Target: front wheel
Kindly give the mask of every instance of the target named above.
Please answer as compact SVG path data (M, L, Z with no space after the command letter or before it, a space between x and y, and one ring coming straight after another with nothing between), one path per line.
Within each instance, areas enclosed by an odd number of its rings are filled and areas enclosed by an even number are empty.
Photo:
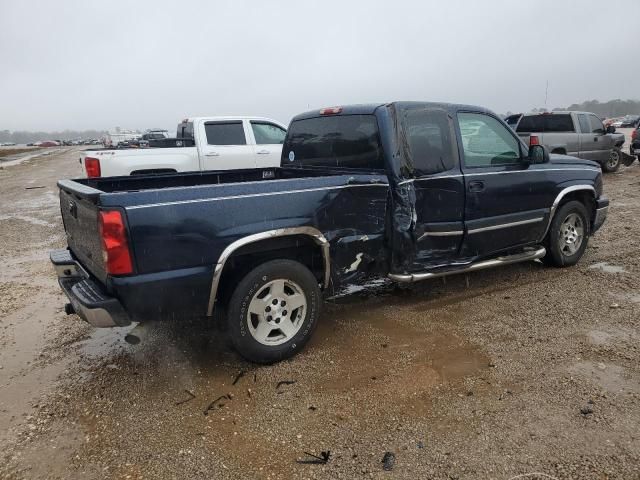
M311 336L317 324L321 306L321 297L318 281L310 270L298 262L284 259L266 262L252 270L240 281L231 297L228 308L229 333L235 349L248 360L258 363L272 363L291 357L302 349Z
M590 232L589 216L585 207L581 202L575 201L569 201L560 207L553 218L546 241L547 253L545 257L546 262L558 267L565 267L575 265L581 258L586 248Z
M621 154L619 150L615 148L611 150L609 158L602 166L603 171L610 173L616 172L620 168L621 160Z

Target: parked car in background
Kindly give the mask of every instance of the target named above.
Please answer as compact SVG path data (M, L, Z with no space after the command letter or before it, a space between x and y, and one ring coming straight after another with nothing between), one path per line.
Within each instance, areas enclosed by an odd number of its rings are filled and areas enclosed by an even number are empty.
M141 135L139 133L129 130L123 130L116 132L109 132L103 137L102 142L105 147L110 148L114 148L123 142L127 142L134 139L139 137Z
M164 129L149 129L142 135L141 139L146 141L155 140L160 140L165 139L170 137L169 132Z
M64 180L59 182L61 211L69 249L50 253L60 284L71 303L64 309L99 327L125 326L134 321L208 315L224 305L229 334L236 350L252 362L269 363L293 356L307 343L317 325L323 294L329 296L382 275L395 282L406 283L541 258L548 264L563 268L577 263L584 253L589 238L605 221L609 202L603 194L602 170L590 160L551 154L541 145L527 146L497 115L481 107L423 102L392 103L325 108L295 116L285 137L279 167L152 176ZM192 119L181 124L185 130L193 128L209 141L242 140L242 131L228 128L230 120ZM254 138L266 141L277 137L261 119ZM252 120L246 120L246 136L252 135ZM206 143L204 152L221 150ZM208 125L225 127L207 131Z
M621 124L620 126L624 128L630 128L628 127L634 128L638 127L640 124L640 115L627 115L621 120Z
M553 153L568 155L595 161L599 163L605 172L613 172L618 170L623 159L621 149L625 140L624 135L615 133L615 128L611 126L605 128L602 121L595 114L587 112L561 111L511 115L505 120L527 144L540 144L545 146Z
M183 120L177 127L177 137L149 140L149 148L101 149L88 149L80 160L86 177L122 176L155 173L169 173L208 170L222 170L273 167L279 165L282 146L287 128L274 120L258 117L197 117ZM132 139L127 142L137 142Z

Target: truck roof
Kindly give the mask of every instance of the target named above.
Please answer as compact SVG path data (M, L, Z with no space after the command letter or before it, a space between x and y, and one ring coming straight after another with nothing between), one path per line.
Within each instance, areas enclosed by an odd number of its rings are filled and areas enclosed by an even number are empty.
M522 114L522 115L527 116L542 115L561 114L591 114L598 115L591 112L581 111L559 110L553 110L555 111L545 112L530 112Z
M183 119L180 123L192 122L199 121L218 121L241 120L254 120L271 122L275 122L281 125L281 122L275 120L270 118L265 117L253 116L198 116L196 117L187 117Z
M380 107L388 107L393 106L399 109L414 108L424 107L425 108L437 108L452 112L463 110L469 110L483 112L489 112L489 110L483 107L461 104L457 104L441 102L400 101L392 101L394 102L380 103L342 105L338 105L325 108L342 108L339 114L348 115L353 115L362 114L360 115L372 114ZM308 111L295 116L291 121L317 117L321 115L321 109L317 109Z

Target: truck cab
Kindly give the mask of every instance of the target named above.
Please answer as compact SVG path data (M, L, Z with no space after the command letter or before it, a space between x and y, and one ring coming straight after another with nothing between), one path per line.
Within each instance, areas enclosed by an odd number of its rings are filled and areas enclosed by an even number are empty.
M538 143L545 146L553 153L562 154L597 161L605 172L616 172L622 163L621 147L624 143L624 135L615 133L615 127L605 127L601 119L593 113L573 111L554 111L548 112L511 115L506 118L507 122L527 144Z
M80 161L85 176L90 178L101 177L197 171L273 167L279 165L281 148L286 132L286 127L275 120L259 117L195 117L185 119L178 125L176 138L151 138L146 140L150 148L100 149L86 150Z

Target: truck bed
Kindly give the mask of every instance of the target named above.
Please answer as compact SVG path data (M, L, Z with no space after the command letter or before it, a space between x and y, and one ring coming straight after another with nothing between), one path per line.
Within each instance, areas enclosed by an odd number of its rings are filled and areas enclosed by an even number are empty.
M59 181L61 209L69 247L75 256L93 275L103 282L107 281L101 254L98 214L99 209L119 209L125 214L137 275L196 267L211 269L224 248L234 240L255 232L300 225L333 222L332 217L339 218L340 211L326 212L326 200L341 195L340 208L345 208L352 196L347 192L357 186L386 187L388 178L378 172L346 172L339 169L290 167L225 171L65 180ZM360 210L367 211L369 203L365 195Z

